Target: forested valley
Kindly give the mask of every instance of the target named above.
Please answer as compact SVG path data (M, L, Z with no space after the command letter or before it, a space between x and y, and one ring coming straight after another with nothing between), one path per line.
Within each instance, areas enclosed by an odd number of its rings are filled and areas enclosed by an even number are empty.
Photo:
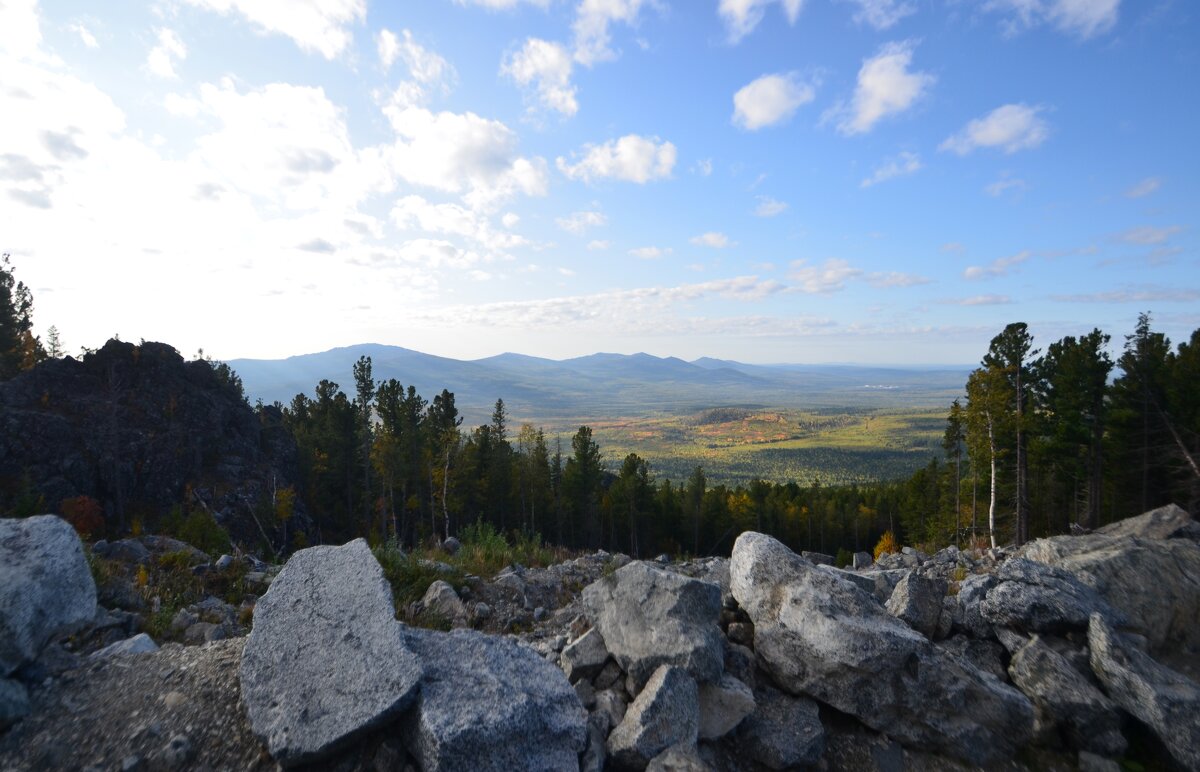
M291 485L264 493L256 509L264 549L280 554L314 543L340 543L356 536L406 546L454 536L467 526L486 525L513 542L544 542L572 549L604 549L639 556L728 553L737 534L751 529L775 535L794 549L843 554L871 548L888 532L898 543L928 546L1017 543L1079 527L1090 528L1173 501L1195 514L1200 506L1200 388L1200 329L1177 346L1153 328L1151 316L1143 313L1113 360L1110 335L1098 330L1038 347L1025 323L1012 323L996 335L964 386L964 396L948 405L942 453L906 480L833 486L820 480L754 480L745 485L710 484L700 466L684 479L666 479L636 453L609 459L585 425L569 436L552 436L532 424L512 425L502 397L486 424L467 428L448 389L427 398L394 379L376 382L369 356L358 359L349 389L327 380L284 404L254 406L263 430L294 437L298 470ZM32 296L5 265L0 273L0 379L10 378L44 360L65 357L54 333L44 343L32 334ZM243 395L239 378L229 367L202 359L225 387ZM107 529L128 529L136 525L106 504ZM146 513L136 527L151 528L168 513ZM8 507L15 515L29 500L11 496ZM181 492L176 518L194 506ZM298 506L308 515L304 526L290 521ZM59 502L40 501L51 511Z

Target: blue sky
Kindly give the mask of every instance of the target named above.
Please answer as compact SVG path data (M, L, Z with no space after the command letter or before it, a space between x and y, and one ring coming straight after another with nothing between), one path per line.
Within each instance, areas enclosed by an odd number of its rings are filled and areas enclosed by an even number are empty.
M511 350L556 358L605 351L779 362L968 363L1009 321L1026 321L1041 344L1099 326L1120 341L1143 309L1177 342L1200 325L1200 263L1196 230L1200 201L1200 27L1195 6L1181 0L431 0L404 3L363 0L166 0L144 4L0 0L0 243L34 291L39 329L55 324L71 351L112 336L168 341L187 354L201 347L215 357L278 357L371 340L467 359Z

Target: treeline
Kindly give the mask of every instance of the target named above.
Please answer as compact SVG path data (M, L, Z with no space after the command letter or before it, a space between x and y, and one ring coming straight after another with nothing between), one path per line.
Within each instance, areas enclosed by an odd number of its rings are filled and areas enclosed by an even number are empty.
M497 400L489 423L465 429L452 393L444 390L430 401L393 379L376 384L369 356L354 364L355 389L349 396L330 380L318 384L312 397L300 394L282 408L283 422L296 438L301 460L301 494L322 541L339 541L359 535L409 544L455 535L463 527L482 520L502 533L545 540L575 549L606 549L646 557L662 552L700 554L729 551L736 535L749 528L775 534L797 548L824 551L870 548L903 510L906 492L902 484L832 487L754 481L747 486L708 486L703 470L697 467L686 481L656 480L649 463L634 453L610 466L587 426L581 426L566 445L527 423L513 432L503 400Z
M945 544L983 533L994 543L1023 543L1038 536L1068 532L1075 526L1089 529L1172 502L1198 515L1200 500L1200 329L1174 349L1165 335L1152 329L1150 314L1141 314L1115 362L1107 351L1111 336L1097 329L1081 337L1067 336L1038 351L1025 323L1012 323L993 339L978 368L969 375L965 398L951 404L944 440L945 457L918 471L905 485L907 502L901 520L905 541Z

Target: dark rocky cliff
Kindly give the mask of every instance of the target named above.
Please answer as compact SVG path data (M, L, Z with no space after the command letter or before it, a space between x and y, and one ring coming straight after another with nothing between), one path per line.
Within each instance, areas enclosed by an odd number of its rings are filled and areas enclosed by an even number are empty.
M247 404L235 379L205 361L185 361L173 347L159 343L132 344L114 340L80 360L69 358L48 361L0 385L0 511L13 510L22 501L41 500L42 509L55 510L64 499L86 495L101 503L110 532L123 532L139 518L147 527L177 504L208 507L235 538L257 545L263 537L251 511L274 488L282 489L297 479L295 441L282 427L279 412L270 406L258 413Z

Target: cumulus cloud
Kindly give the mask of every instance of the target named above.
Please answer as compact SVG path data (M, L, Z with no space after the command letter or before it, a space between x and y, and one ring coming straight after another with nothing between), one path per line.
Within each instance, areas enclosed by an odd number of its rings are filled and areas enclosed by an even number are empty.
M1008 295L984 294L961 298L949 299L942 302L953 305L966 306L977 306L1009 304L1013 302Z
M1008 104L997 108L984 117L972 120L959 132L949 137L939 145L939 150L950 151L960 155L966 155L979 148L999 148L1009 154L1036 147L1043 143L1049 136L1049 126L1039 115L1043 108L1021 104Z
M719 249L734 245L724 233L716 232L707 232L689 239L693 245L702 246Z
M607 178L633 182L640 184L670 177L677 158L676 148L671 142L661 140L657 137L647 137L632 134L598 145L585 145L581 153L572 155L572 159L580 158L573 163L561 156L556 159L557 168L568 178L587 182Z
M873 171L871 176L862 180L859 186L866 188L894 178L915 173L923 167L917 154L905 151L893 158L887 160Z
M328 59L334 59L349 47L353 38L350 26L365 20L366 14L365 0L237 0L183 0L189 4L224 15L237 14L249 21L261 32L283 35L290 38L304 51L318 53Z
M999 258L986 266L970 266L962 273L965 279L971 280L995 278L1008 275L1014 267L1019 265L1032 257L1032 251L1025 250L1013 255Z
M521 49L506 57L501 66L501 72L522 87L531 88L534 101L541 109L555 111L566 117L574 116L579 108L576 96L576 88L571 82L573 62L570 52L560 44L536 38L528 38Z
M607 218L603 213L595 211L577 211L566 217L556 219L556 224L564 230L576 235L581 235L590 228L604 226L607 222Z
M713 170L713 163L711 159L700 159L692 166L692 171L698 175L707 177L711 175Z
M629 254L640 259L649 260L656 259L670 254L674 251L670 248L662 248L655 246L646 246L629 250Z
M754 215L758 217L768 218L776 216L782 213L788 209L788 204L777 200L769 196L756 196L758 203L754 211Z
M1005 15L1004 27L1007 33L1014 34L1022 30L1042 24L1049 24L1066 33L1085 39L1109 32L1117 23L1121 0L987 0L983 7L987 11L997 12Z
M1009 191L1024 191L1028 186L1024 180L1012 177L1008 172L1002 172L1000 178L984 187L984 191L989 195L994 197L998 197Z
M763 75L737 91L733 97L734 109L732 120L734 124L748 130L755 130L780 123L791 117L800 106L812 101L815 96L815 87L810 83L802 82L797 74L791 73Z
M877 30L884 30L893 26L905 17L916 12L916 7L910 3L903 0L843 0L858 6L853 18L856 23L869 25Z
M599 251L606 250L611 247L611 242L607 240L591 240L586 247L589 251Z
M390 213L390 218L400 230L418 230L437 235L452 235L469 239L485 249L497 252L521 246L526 243L524 238L515 234L494 229L483 214L453 203L434 204L419 196L411 195L398 199Z
M778 1L789 24L794 25L804 5L804 0L719 0L718 13L727 28L730 43L736 44L755 29L761 23L767 7L773 5Z
M1150 177L1140 181L1125 192L1125 196L1129 198L1140 198L1148 196L1157 191L1162 185L1162 179L1158 177Z
M892 271L890 272L872 272L867 277L867 281L871 286L879 288L900 288L921 285L931 283L931 279L919 275Z
M610 60L616 57L616 53L611 47L610 25L616 22L620 22L630 25L636 24L641 8L646 0L580 0L573 25L575 50L574 55L575 60L585 66L589 67L600 61Z
M184 60L187 55L187 50L185 45L175 32L169 29L163 28L158 31L156 44L149 53L146 63L146 67L149 72L157 77L165 79L174 79L178 77L174 68L175 62Z
M99 43L94 35L87 27L80 23L70 24L69 29L77 34L84 46L91 49L95 49L99 47Z
M859 70L855 92L849 104L840 104L827 113L826 118L836 120L838 130L847 135L867 133L882 119L907 111L926 93L937 79L929 73L910 70L916 43L912 41L885 43L876 55L865 60Z
M383 29L377 36L377 49L381 64L385 71L389 70L398 59L405 64L413 81L424 86L437 86L445 88L456 76L454 68L440 55L416 42L410 30L402 29L399 36L387 29Z
M860 276L862 271L851 266L845 259L829 258L821 266L813 266L803 259L792 262L789 278L796 283L797 290L810 294L827 294L844 289L846 281Z

